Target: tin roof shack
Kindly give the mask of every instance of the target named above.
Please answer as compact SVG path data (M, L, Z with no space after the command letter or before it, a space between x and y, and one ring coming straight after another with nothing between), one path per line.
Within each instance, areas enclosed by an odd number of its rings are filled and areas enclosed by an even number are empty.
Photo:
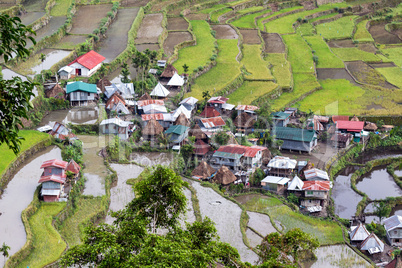
M330 182L328 181L304 181L303 189L304 193L305 199L301 200L301 205L307 208L312 207L316 207L315 213L316 212L321 211L328 197L328 193L330 189Z
M222 127L226 125L225 121L221 118L223 117L217 116L219 117L216 117L200 119L200 121L204 131L208 131L212 132L219 131L223 128Z
M238 105L235 109L237 110L237 114L239 115L244 112L245 113L247 113L251 115L255 115L256 112L255 111L259 109L259 107L251 105Z
M271 114L273 123L274 126L279 127L286 127L289 122L290 118L290 114L289 113L281 112L275 112Z
M361 242L367 238L370 234L364 225L360 223L358 226L351 226L351 231L349 234L351 243L352 242Z
M75 75L75 69L69 66L65 66L61 68L60 68L58 72L58 74L61 80L67 80L74 77Z
M209 106L213 107L219 111L220 112L222 111L223 107L223 105L230 99L220 96L216 96L218 97L211 97L207 102L207 106Z
M217 166L225 165L230 167L235 170L239 170L243 167L248 168L255 168L261 166L262 162L263 150L269 150L265 147L257 146L246 147L248 146L237 145L231 144L232 145L227 145L219 147L219 148L213 155L211 160L211 164Z
M80 56L68 65L70 67L74 69L75 69L74 73L76 76L89 77L91 76L101 67L102 63L105 59L106 58L92 50L87 53L83 55Z
M152 118L153 119L157 121L162 127L166 129L170 127L173 123L173 119L170 113L156 113L152 114L142 114L141 117L143 124L144 128Z
M142 129L142 134L144 138L144 139L151 140L155 139L158 135L162 133L164 129L155 119L151 118L148 122L146 126Z
M237 180L236 176L225 166L222 166L217 172L213 178L212 177L213 182L220 184L223 186L227 186L233 183Z
M200 117L207 118L216 117L220 116L220 114L214 107L210 106L205 106L204 110L201 112Z
M199 165L193 170L191 174L193 178L201 180L209 180L212 176L212 175L216 173L216 170L209 165L204 161L201 161Z
M284 194L287 188L287 185L289 181L289 178L284 177L268 176L261 181L261 185L265 190L272 191L278 194Z
M287 149L291 151L297 151L301 152L302 151L310 153L314 149L317 144L317 136L314 130L309 130L296 128L282 127L273 128L272 135L275 135L276 140L283 140L283 144L280 149Z
M211 146L208 144L204 142L200 139L196 141L194 145L194 154L199 157L201 158L205 156L211 149Z
M342 148L346 148L350 143L353 139L353 135L349 133L334 133L331 138L331 142L334 147Z
M398 246L398 247L402 246L402 216L398 215L395 215L388 218L383 221L385 229L387 233L387 239L389 243L393 246Z
M83 105L87 105L92 102L93 102L98 99L98 95L97 88L95 84L90 84L80 81L75 81L77 82L68 83L66 87L66 93L68 96L71 105L79 105L79 106Z
M361 243L360 248L361 251L369 251L367 252L371 255L378 253L380 253L384 251L384 243L373 233L372 233Z
M364 126L364 122L362 121L346 121L338 120L336 123L336 128L337 130L342 132L343 133L349 133L353 135L354 136L354 140L355 142L359 142L360 140L361 134L363 130Z
M78 139L76 135L70 132L70 130L64 125L56 121L52 129L49 133L51 135L56 139L59 139L63 141L67 138L71 141L74 140Z
M174 144L179 144L180 146L183 142L185 138L187 138L189 130L189 127L181 125L175 125L170 127L165 131L166 136L167 135L170 136L170 142Z
M44 170L38 183L41 183L42 187L41 192L41 196L45 202L51 202L58 201L63 194L64 184L66 180L66 176L65 171L67 167L68 163L61 160L54 159L43 162L40 168L43 168Z
M297 161L289 158L290 157L276 156L274 158L270 160L267 166L269 170L269 175L274 176L285 177L289 177L295 168L297 163Z
M304 178L308 181L315 181L319 180L324 181L329 181L329 177L327 172L316 168L311 168L313 169L304 170Z
M233 122L236 127L238 132L250 133L253 132L253 128L256 121L255 122L254 118L247 113L245 112L243 112L238 115Z
M103 120L100 125L100 131L104 134L112 134L116 135L121 139L126 141L129 137L129 128L130 122L128 122L124 121L117 117L109 119L107 119Z

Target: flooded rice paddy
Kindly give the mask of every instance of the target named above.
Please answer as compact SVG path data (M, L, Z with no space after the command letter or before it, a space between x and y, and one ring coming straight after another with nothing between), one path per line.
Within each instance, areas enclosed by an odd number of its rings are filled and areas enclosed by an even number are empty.
M97 122L98 116L98 107L76 107L69 110L59 110L53 111L47 115L43 117L42 122L41 120L40 126L49 125L53 127L54 123L57 122L66 124L70 123L75 124L93 124Z
M367 151L363 152L355 162L358 163L362 164L373 160L390 158L401 157L402 157L402 151L400 150L387 150L385 151L375 152Z
M49 36L56 32L65 22L66 18L65 16L61 16L59 17L51 17L47 25L43 26L43 27L36 31L36 36L35 34L34 38L37 43L47 36ZM26 48L30 48L33 44L32 42L29 38L27 41Z
M31 24L45 15L45 12L28 12L24 14L20 15L21 23L25 25L29 25Z
M332 197L334 201L335 209L335 214L342 218L349 219L355 214L358 203L362 200L362 196L356 193L351 187L351 183L350 179L353 174L347 175L340 175L336 177L334 181L334 185L332 191Z
M21 220L21 212L26 209L33 199L34 193L39 184L38 182L43 170L39 168L44 161L54 159L61 159L61 150L57 147L53 146L33 155L26 160L25 163L14 176L12 180L8 184L0 200L0 245L4 242L12 248L9 250L10 256L17 252L26 242L26 235L24 226Z
M101 19L107 16L107 12L111 11L112 5L106 4L100 5L94 5L80 6L74 16L72 22L72 30L69 32L72 34L91 34L94 29L98 28L99 22L100 24Z
M158 164L167 166L168 165L172 162L174 154L170 153L149 152L135 152L130 155L130 161L132 161L140 165L149 166L153 166L158 165Z
M37 53L41 54L42 53L46 55L46 59L41 63L33 67L32 68L33 73L34 71L34 74L38 74L43 70L47 70L51 68L52 66L60 61L71 53L71 51L63 50L62 50L45 49Z

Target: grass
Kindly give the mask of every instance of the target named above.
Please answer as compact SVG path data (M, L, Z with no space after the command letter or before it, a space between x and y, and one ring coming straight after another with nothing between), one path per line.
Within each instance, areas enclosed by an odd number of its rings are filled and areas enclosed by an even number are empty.
M342 231L337 222L321 220L316 218L303 215L292 210L287 206L281 203L281 201L276 198L261 197L261 198L255 197L244 204L247 210L268 214L272 220L278 225L279 222L284 228L284 233L294 228L300 228L305 232L317 237L321 245L325 245L343 243Z
M318 56L318 62L316 66L318 68L344 68L344 64L343 61L333 54L324 40L319 36L306 36L305 39L309 45L310 45L312 50L315 51L315 55Z
M309 24L310 23L321 20L326 19L328 19L336 16L340 13L335 12L333 13L332 13L325 15L314 18L309 20Z
M236 57L238 55L239 51L237 44L238 40L234 39L223 39L221 40L217 40L219 47L220 51L217 58L217 65L207 72L196 79L194 84L192 87L191 92L186 95L188 96L192 96L199 99L202 99L202 92L206 90L210 91L212 96L214 91L218 91L222 89L231 83L240 73L240 64L237 62Z
M272 107L273 110L277 111L304 95L320 87L320 85L317 80L313 73L293 73L294 85L292 92L287 92L283 93L279 98L274 100Z
M214 22L219 23L219 17L233 10L230 8L222 8L222 9L212 12L210 18L211 16L211 21Z
M275 33L284 34L294 33L293 25L297 20L299 18L304 18L304 17L318 12L332 9L335 7L345 7L348 5L345 3L339 3L332 5L333 4L323 5L315 9L301 12L285 16L269 22L265 24L265 26L267 30L267 32L271 33Z
M77 208L73 215L72 215L65 220L60 228L60 232L63 237L67 242L70 247L80 244L84 226L80 224L88 220L98 212L102 209L101 198L81 198L78 202Z
M310 48L303 39L303 38L298 35L283 35L283 39L288 48L288 60L290 61L292 68L293 73L314 73L314 67L313 56Z
M258 27L261 31L265 31L263 21L265 20L281 14L293 11L294 10L301 9L304 7L300 6L294 6L294 7L283 9L272 14L268 16L263 18L259 18L257 21L257 25Z
M229 103L237 105L238 104L248 105L252 103L256 99L269 93L276 89L278 85L276 83L268 81L269 82L261 81L244 81L241 87L237 88L234 92L227 96L229 99Z
M377 71L383 75L386 79L387 81L396 86L402 89L402 69L399 67L393 67L391 68L376 68L376 72Z
M338 19L334 21L317 25L316 28L317 34L321 35L323 38L330 39L338 39L347 38L351 37L354 29L355 25L354 19L359 16L347 16Z
M42 203L40 207L36 212L29 220L30 225L33 233L33 248L29 255L25 259L21 261L17 267L42 267L57 260L61 255L66 247L66 244L59 234L52 225L53 218L65 207L66 203L61 203L55 202L53 203Z
M273 76L267 66L267 62L262 59L261 54L261 45L249 45L243 44L243 57L240 64L243 64L249 74L245 75L245 79L258 80L262 79L265 80L273 80Z
M51 16L65 16L67 15L67 11L69 7L71 4L71 0L56 0L56 3L55 6L51 9L51 13L50 11Z
M311 94L298 103L302 111L307 111L310 109L317 114L326 115L338 114L343 115L347 115L360 114L356 112L365 109L365 108L359 100L365 92L362 88L351 84L350 81L342 79L336 80L327 79L319 81L322 87L322 89Z
M237 0L239 1L235 1L226 3L226 6L233 7L240 4L245 3L251 1L249 0Z
M270 54L267 54L264 60L268 62L272 65L271 71L276 80L276 82L279 86L284 87L290 87L292 83L292 79L290 69L290 64L286 59L286 55L283 53L274 53Z
M190 21L194 33L196 37L197 43L195 46L187 47L180 50L178 60L174 62L174 66L178 71L179 74L184 72L182 65L187 64L189 67L189 74L191 74L195 68L197 68L200 66L204 66L208 63L210 58L213 54L215 38L211 34L211 30L209 24L205 21L199 20Z
M53 45L52 44L52 48L56 49L69 50L74 50L74 49L76 46L77 45L72 42L61 42L57 43Z
M360 42L374 42L374 40L368 30L366 26L368 22L368 20L364 20L357 24L357 26L356 31L354 35L353 39Z
M244 16L238 19L231 22L235 27L240 28L254 28L256 27L255 22L255 18L271 12L270 10L265 10L263 11L247 15Z
M399 47L382 49L381 52L389 59L394 62L397 66L402 67L402 48L400 45Z
M305 23L300 25L299 26L296 31L297 31L297 33L303 36L311 36L315 35L315 29L313 25L309 23Z
M32 147L34 145L41 141L45 140L49 138L48 134L33 130L20 130L19 132L19 136L23 137L22 143L20 147L20 151L21 153ZM11 149L9 149L6 143L2 143L1 145L0 143L0 176L7 169L11 162L15 160L17 157L13 152Z
M367 52L359 49L355 47L350 47L352 48L332 48L333 53L343 60L344 61L355 61L360 60L368 62L378 62L382 60L379 57L373 53Z
M226 5L224 4L217 4L219 5L214 5L213 7L202 10L196 13L204 14L208 14L216 10L226 7Z
M237 11L236 13L241 15L244 14L250 13L252 12L256 12L261 10L265 8L261 6L255 6L241 10Z

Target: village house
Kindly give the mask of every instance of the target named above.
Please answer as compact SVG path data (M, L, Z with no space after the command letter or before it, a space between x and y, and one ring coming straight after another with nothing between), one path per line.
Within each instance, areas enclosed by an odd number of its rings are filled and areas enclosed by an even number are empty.
M64 141L67 137L70 141L78 139L76 138L78 137L74 134L70 132L70 131L65 125L58 122L55 122L55 123L52 129L49 133L51 135L55 138Z
M150 94L151 97L162 98L166 98L170 93L159 81L158 83L155 87Z
M172 117L175 121L181 114L184 114L187 119L190 119L191 117L191 111L184 107L186 106L183 105L181 105L173 112Z
M75 77L75 69L69 66L65 66L61 68L60 68L58 72L58 74L61 80L67 80Z
M121 97L119 93L115 92L107 101L105 107L106 110L110 112L114 111L117 114L121 114L126 115L131 114L131 113L126 106L126 102L125 102L124 98Z
M153 140L157 138L157 136L161 134L164 130L163 126L160 125L155 119L151 118L146 125L142 130L142 134L145 140Z
M289 182L289 178L284 177L270 176L266 176L261 182L261 187L262 185L263 189L274 192L278 194L284 194L287 188L287 183Z
M189 120L185 115L184 113L181 113L176 119L174 123L174 125L180 125L188 127L192 126L191 125L191 124Z
M211 146L208 144L204 142L200 139L199 139L195 142L194 147L194 155L198 157L202 158L211 150Z
M156 100L150 99L148 100L138 100L137 103L138 110L139 114L143 114L162 113L167 113L166 107L164 105L164 101L162 100Z
M236 125L237 132L249 133L253 132L253 128L256 121L255 122L254 118L247 113L245 112L241 113L235 118L234 123L235 127Z
M207 106L210 106L215 108L217 110L222 112L223 106L229 99L221 96L216 96L218 97L211 97L207 102Z
M223 126L227 125L226 124L222 117L219 116L217 117L206 118L200 119L201 125L203 130L211 132L214 132L222 130Z
M65 171L67 167L68 163L61 160L54 159L43 162L40 168L44 170L40 178L38 183L41 183L42 188L41 191L41 196L45 202L51 202L58 201L60 197L64 196L64 191L63 193L64 185L66 179L66 175Z
M402 246L402 216L398 215L393 215L383 221L385 229L387 233L387 239L389 243L393 246L398 246L398 247Z
M212 181L216 183L220 184L223 186L227 186L233 183L237 180L236 176L225 166L221 166L220 168L212 178Z
M238 114L239 115L244 112L249 114L251 115L255 115L255 111L259 109L259 107L251 105L238 105L235 109L237 110Z
M317 136L315 131L303 129L286 127L274 127L271 135L275 135L275 139L284 141L280 149L285 149L293 151L304 151L310 153L314 148L317 144Z
M328 197L328 195L330 188L330 182L328 181L304 181L303 188L305 199L301 199L301 205L305 207L311 212L316 212L321 211L324 204Z
M351 226L351 232L349 233L350 241L353 242L361 242L365 240L370 234L366 228L361 222L359 225L355 226Z
M105 59L106 58L99 54L92 50L85 54L80 56L76 59L67 65L70 67L74 69L74 72L73 70L75 76L89 77L91 76L101 67L102 63Z
M267 166L268 168L269 175L283 177L289 177L295 168L297 163L297 161L289 158L290 157L276 156L274 158L270 160Z
M112 134L117 135L120 139L125 140L129 138L129 128L130 122L128 122L124 121L117 117L114 118L106 119L101 122L100 125L100 130L102 134Z
M150 120L153 119L157 121L162 127L166 129L170 127L173 123L172 115L168 113L156 113L152 114L142 114L141 116L143 123L144 128Z
M331 136L331 142L334 147L342 148L346 148L350 143L353 139L353 135L349 133L336 133Z
M177 74L177 72L174 73L174 74L167 84L170 88L179 88L183 86L185 81L184 80L182 77Z
M197 99L193 97L189 97L184 99L178 104L185 106L184 107L191 112L196 111L198 99Z
M109 86L105 86L105 90L104 92L106 97L109 98L114 94L117 93L124 99L127 105L133 106L134 104L135 93L133 83L118 83L116 84L114 83Z
M46 98L55 98L65 100L66 98L66 93L64 89L57 83L53 85L52 85L45 90L45 94Z
M201 161L199 165L191 172L192 178L200 180L209 180L216 172L216 170L209 165L204 161Z
M290 118L290 114L289 113L279 112L275 112L271 114L274 127L286 127L289 122Z
M205 106L203 111L201 112L200 117L207 118L216 117L220 116L220 114L214 107L210 106Z
M372 255L374 254L383 252L384 250L385 245L384 244L374 233L371 233L360 245L360 250L363 251L368 251L369 254Z
M176 145L182 145L185 138L187 138L189 130L189 127L181 125L172 125L174 126L170 126L165 132L166 136L170 136L170 142Z
M75 81L77 82L72 82L67 84L66 87L66 94L68 95L71 105L76 105L80 106L83 105L87 105L90 103L95 102L98 98L98 93L97 88L95 84L90 84L80 81Z
M359 142L361 137L362 132L364 127L364 122L362 121L346 121L338 120L336 123L336 129L341 132L344 133L349 133L353 135L354 137L354 141Z
M313 169L304 170L304 172L303 172L305 180L310 181L316 181L318 180L329 181L329 177L327 172L316 168L311 168Z

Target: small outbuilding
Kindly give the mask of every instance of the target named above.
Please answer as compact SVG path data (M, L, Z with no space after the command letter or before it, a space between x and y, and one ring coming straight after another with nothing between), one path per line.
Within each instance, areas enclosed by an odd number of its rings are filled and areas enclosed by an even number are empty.
M58 72L58 74L61 80L67 80L74 77L75 75L74 70L75 72L75 69L69 66L65 66L61 68L60 68Z
M224 186L227 186L233 183L237 180L236 176L225 166L221 166L221 167L213 178L213 182L220 184Z
M290 191L296 191L300 192L303 191L304 182L297 176L295 176L291 182L289 184L287 190Z
M149 140L152 139L156 138L156 136L162 133L164 129L156 120L152 118L152 119L149 120L147 124L142 130L142 134L144 137L144 138Z
M352 242L360 242L366 239L370 234L364 225L360 223L358 226L353 226L351 227L351 231L349 235Z
M177 69L171 64L167 64L166 67L160 76L162 78L168 78L168 79L172 78L175 73L178 73Z
M45 91L45 94L46 98L55 98L65 100L66 98L66 93L64 89L57 83L55 85L49 88Z
M75 76L89 77L91 76L101 67L102 63L105 59L106 58L92 50L87 53L83 55L80 56L68 65L70 67L74 69L74 72Z
M272 191L278 194L282 194L286 191L287 187L287 183L289 182L289 178L283 177L271 176L267 176L261 181L261 185L265 190Z
M378 128L376 124L371 122L366 122L366 125L364 126L364 130L369 131L373 131L373 132L377 130Z
M375 253L380 253L384 251L384 243L373 233L372 233L361 243L360 248L360 250L364 251L368 251L370 255L377 254Z
M150 96L153 96L159 98L166 98L170 93L159 81L158 83L150 94Z
M211 178L214 173L215 175L216 171L216 170L210 166L207 162L203 161L201 161L199 165L193 170L191 174L193 178L201 180L207 180Z

